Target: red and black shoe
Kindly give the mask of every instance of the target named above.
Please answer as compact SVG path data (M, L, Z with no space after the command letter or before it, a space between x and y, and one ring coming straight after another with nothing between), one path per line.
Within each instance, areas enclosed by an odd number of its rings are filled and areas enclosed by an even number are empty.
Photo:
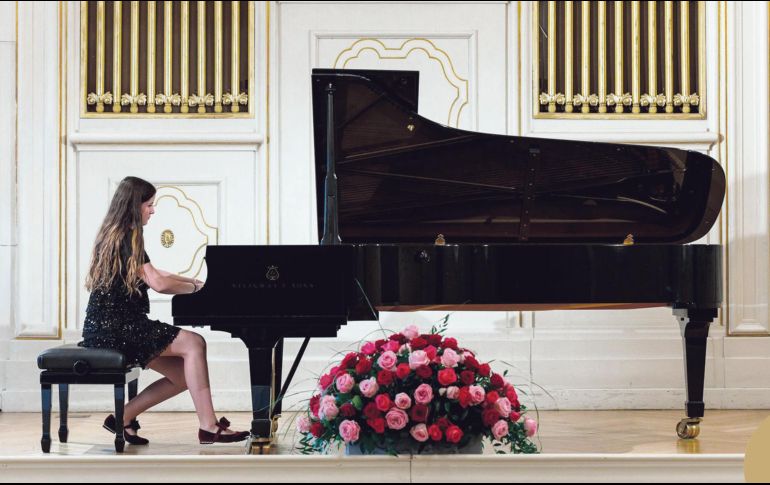
M198 434L200 444L226 443L239 442L247 439L250 435L249 431L238 432L231 434L221 434L230 427L230 423L226 418L222 417L216 425L218 429L215 434L200 428Z
M146 445L150 442L146 438L142 438L136 434L131 434L124 432L123 434L126 442L133 445ZM110 414L104 421L103 426L105 429L114 434L116 433L116 420L114 415ZM136 432L141 428L136 418L123 428L125 429L130 429Z

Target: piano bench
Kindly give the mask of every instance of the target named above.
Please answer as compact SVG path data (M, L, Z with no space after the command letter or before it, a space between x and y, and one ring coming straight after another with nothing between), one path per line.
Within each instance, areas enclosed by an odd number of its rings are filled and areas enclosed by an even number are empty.
M110 384L114 386L116 429L115 448L117 452L123 452L125 443L123 432L123 416L126 384L128 384L128 392L129 400L136 396L138 389L138 380L140 368L126 363L125 355L115 350L79 347L75 344L66 344L46 350L38 356L37 363L41 370L40 377L42 405L42 416L43 432L41 440L41 446L44 453L50 453L51 438L50 434L52 399L52 384L59 384L59 394L60 426L58 432L60 442L66 443L68 438L67 417L70 384Z

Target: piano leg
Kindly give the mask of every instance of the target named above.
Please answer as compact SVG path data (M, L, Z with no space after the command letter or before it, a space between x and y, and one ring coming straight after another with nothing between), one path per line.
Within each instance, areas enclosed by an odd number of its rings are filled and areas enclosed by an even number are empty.
M284 339L282 338L277 341L273 354L274 358L273 364L274 368L273 385L273 389L275 393L280 393L282 386L282 369L283 357ZM281 413L283 396L278 395L273 396L274 404L271 415L272 425L272 432L273 434L277 433L278 423Z
M270 446L272 426L271 418L272 400L272 392L271 385L273 377L273 347L249 347L249 358L252 404L253 418L251 426L251 436L248 446L252 454L257 447L259 455L264 452L264 448Z
M687 401L685 407L687 418L680 421L677 427L677 433L680 439L693 439L698 436L700 429L699 425L704 415L705 407L703 398L704 394L705 372L707 349L707 341L710 323L717 315L717 309L674 309L674 314L678 319L683 339Z

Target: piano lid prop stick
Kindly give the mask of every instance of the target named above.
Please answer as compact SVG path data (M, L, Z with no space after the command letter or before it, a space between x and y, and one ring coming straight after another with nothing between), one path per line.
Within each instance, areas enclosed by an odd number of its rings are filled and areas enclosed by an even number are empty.
M333 111L334 107L334 86L330 82L326 89L327 97L327 126L326 153L327 171L325 181L324 231L323 236L321 241L321 245L333 245L341 243L338 226L337 213L337 178L335 168L335 162L334 115Z

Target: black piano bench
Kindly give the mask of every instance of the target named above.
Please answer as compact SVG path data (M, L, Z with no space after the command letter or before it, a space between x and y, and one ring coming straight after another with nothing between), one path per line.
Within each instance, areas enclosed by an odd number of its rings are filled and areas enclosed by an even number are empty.
M69 391L69 384L110 384L114 386L116 429L115 448L118 453L123 452L125 443L123 432L123 417L125 397L125 387L127 383L129 400L136 396L138 389L138 380L140 368L127 363L124 355L116 350L79 347L75 344L67 344L46 350L38 356L37 363L42 371L40 375L42 406L42 418L43 432L41 440L41 446L44 453L50 453L51 437L50 433L52 400L52 384L59 384L59 394L60 427L58 433L60 442L66 443L68 436L67 419Z

